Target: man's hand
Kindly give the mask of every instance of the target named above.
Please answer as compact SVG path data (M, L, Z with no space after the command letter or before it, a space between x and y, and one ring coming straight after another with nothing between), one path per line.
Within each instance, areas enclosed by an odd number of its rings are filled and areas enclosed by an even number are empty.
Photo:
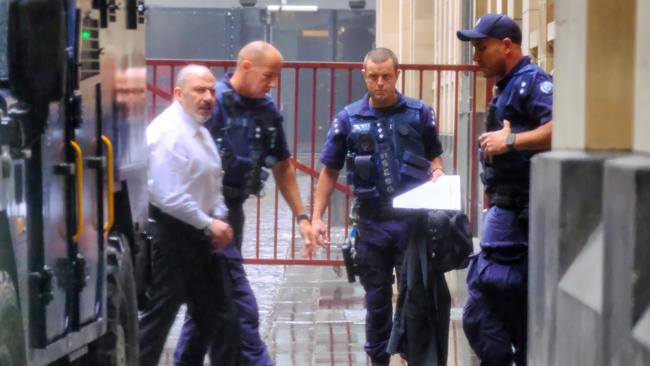
M220 251L226 247L233 239L233 231L230 225L223 221L217 219L213 219L208 229L211 239L212 245L215 251Z
M479 142L484 154L487 161L491 161L492 157L503 154L508 152L508 148L506 144L506 138L511 132L510 122L508 120L504 120L503 123L504 127L500 130L491 132L486 132L482 134L479 138Z
M311 230L311 225L308 220L304 219L305 220L300 220L299 224L299 228L300 234L303 240L304 245L301 251L301 256L304 258L311 258L316 248L311 248L310 234Z
M302 256L306 258L310 258L314 255L316 251L319 246L325 248L329 244L329 240L327 237L327 233L325 224L323 223L321 219L312 219L310 230L308 236L309 240L305 242L305 246L301 252Z
M440 168L435 168L430 172L431 180L432 182L436 182L440 177L446 175L444 171Z

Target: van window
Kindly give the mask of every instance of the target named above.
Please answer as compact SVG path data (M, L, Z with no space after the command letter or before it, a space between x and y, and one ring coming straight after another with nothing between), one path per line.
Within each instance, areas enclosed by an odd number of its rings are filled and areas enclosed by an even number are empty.
M7 36L8 18L8 14L9 0L0 0L0 80L8 80L7 59Z

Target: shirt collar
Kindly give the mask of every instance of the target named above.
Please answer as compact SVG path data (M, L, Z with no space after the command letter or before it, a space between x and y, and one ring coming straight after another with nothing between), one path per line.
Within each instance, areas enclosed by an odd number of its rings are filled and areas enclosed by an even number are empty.
M508 83L517 72L527 65L531 63L531 59L527 56L523 56L517 63L510 71L507 75L496 83L496 85L499 91L503 91Z
M200 132L200 128L202 125L196 121L186 112L182 106L178 101L173 101L173 105L176 111L182 122L181 124L185 129L191 136L197 136Z
M396 91L397 97L397 101L394 105L383 108L375 108L369 105L369 94L367 93L363 96L360 110L357 114L361 116L369 116L367 117L375 116L377 112L382 111L389 111L396 110L402 108L406 104L406 100L400 92Z
M224 74L221 80L232 92L235 101L239 104L245 104L246 106L253 107L260 105L264 105L269 103L272 100L267 96L260 98L253 98L240 95L233 86L231 82L231 78L233 75L232 71Z

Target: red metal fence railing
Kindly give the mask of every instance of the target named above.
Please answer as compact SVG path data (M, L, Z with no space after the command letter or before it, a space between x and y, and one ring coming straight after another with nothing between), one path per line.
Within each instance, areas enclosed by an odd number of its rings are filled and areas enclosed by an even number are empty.
M318 154L335 113L365 93L365 88L360 71L363 66L359 63L284 62L277 88L272 93L278 107L285 114L284 126L300 185L305 191L301 195L308 211L313 205L314 191L320 168ZM470 219L476 220L478 216L478 168L476 147L477 125L477 67L468 65L428 65L400 64L401 79L398 84L405 95L421 99L433 106L437 114L439 131L445 152L446 171L460 174L463 182L463 205ZM273 194L248 200L245 207L249 220L255 216L255 233L253 241L250 229L245 230L244 256L247 264L342 265L339 252L328 249L316 259L302 259L299 253L302 244L292 215L280 215L289 208L279 197L278 187L272 187ZM173 81L178 70L188 63L201 64L211 68L217 77L234 69L236 61L192 60L168 60L148 59L147 63L149 119L152 119L168 105L173 95ZM333 244L344 240L348 231L348 218L351 202L351 192L344 182L344 173L340 179L327 212L328 231Z

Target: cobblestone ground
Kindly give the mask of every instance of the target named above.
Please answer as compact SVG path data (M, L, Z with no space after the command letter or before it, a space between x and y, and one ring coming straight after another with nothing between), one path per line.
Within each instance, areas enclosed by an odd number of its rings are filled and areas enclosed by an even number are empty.
M339 268L307 266L246 265L248 277L256 295L260 311L261 333L277 366L301 366L342 365L353 366L370 364L363 351L365 314L363 299L363 289L359 283L349 284ZM277 251L274 247L275 188L272 182L266 188L267 193L260 201L260 221L259 234L256 223L257 199L249 199L245 207L247 215L244 237L244 257L251 258L256 257L255 238L259 235L261 244L259 251L261 258L273 258L275 252L279 258L290 257L293 218L289 209L280 196L278 200ZM462 306L466 292L464 281L465 272L453 272L447 276L453 298L450 333L449 366L470 366L478 364L472 355L462 332L461 322ZM177 341L186 308L182 308L170 333L159 366L171 365L173 351ZM309 205L309 194L310 178L300 175L299 184L304 202ZM337 243L341 241L344 230L332 230L332 242ZM401 365L400 357L394 357L391 365ZM303 244L298 237L295 245L296 253ZM336 258L339 250L332 248L332 257ZM324 258L325 252L319 255Z

